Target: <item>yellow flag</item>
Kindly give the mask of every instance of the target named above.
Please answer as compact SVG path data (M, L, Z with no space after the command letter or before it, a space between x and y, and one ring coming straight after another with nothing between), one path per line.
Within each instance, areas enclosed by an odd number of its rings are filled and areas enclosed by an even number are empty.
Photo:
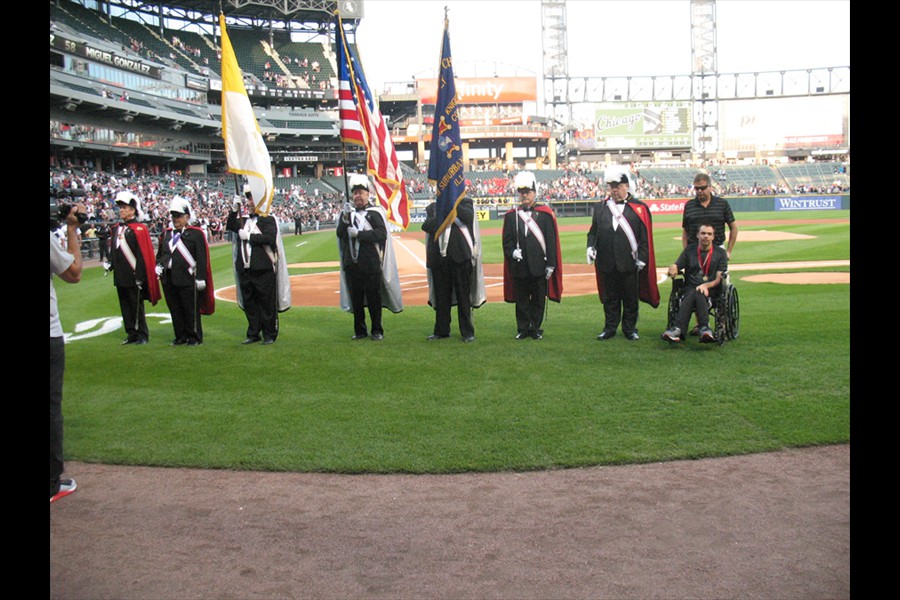
M220 20L222 51L221 65L222 73L222 134L224 141L227 164L230 172L246 176L256 209L256 213L267 216L270 210L274 195L274 187L270 157L243 82L243 77L227 32L224 14L220 13Z

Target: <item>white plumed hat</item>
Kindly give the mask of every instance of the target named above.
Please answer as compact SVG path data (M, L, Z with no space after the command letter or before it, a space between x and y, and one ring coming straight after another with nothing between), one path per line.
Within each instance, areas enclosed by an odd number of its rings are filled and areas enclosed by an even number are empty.
M630 177L628 168L622 165L614 164L607 167L604 173L604 182L608 185L611 183L615 183L619 184L623 183L630 186Z
M363 174L351 174L349 180L350 192L354 191L357 187L362 187L369 191L369 180L367 176Z
M181 196L177 195L173 197L170 203L169 212L172 212L186 214L190 216L191 211L190 208L190 202L185 198Z
M530 188L536 192L537 190L536 179L533 173L526 171L522 171L517 173L514 179L514 186L516 190L524 188Z

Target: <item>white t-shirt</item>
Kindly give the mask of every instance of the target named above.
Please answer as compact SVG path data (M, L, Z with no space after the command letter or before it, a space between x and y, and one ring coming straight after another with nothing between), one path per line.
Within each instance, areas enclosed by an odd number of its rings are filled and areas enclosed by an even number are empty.
M50 282L49 286L50 290L50 337L63 337L63 332L59 317L56 294L53 282L53 274L58 275L66 271L74 261L74 256L63 249L59 238L51 230L49 233L50 257Z

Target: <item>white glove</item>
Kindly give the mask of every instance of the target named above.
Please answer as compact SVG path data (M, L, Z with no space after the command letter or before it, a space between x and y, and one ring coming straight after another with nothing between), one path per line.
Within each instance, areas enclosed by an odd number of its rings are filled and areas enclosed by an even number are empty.
M203 292L206 288L206 284L205 280L196 280L195 282L197 291Z
M591 264L595 261L597 256L597 252L595 247L588 247L586 253L587 264Z
M358 235L358 228L351 226L347 228L347 232L350 238L356 238Z
M516 248L513 252L511 257L515 260L520 261L523 259L523 255L521 250L520 248Z
M238 232L239 238L244 241L249 240L250 235L248 231L245 229L240 229Z
M343 205L342 211L345 215L349 216L353 211L354 207L348 202Z
M163 269L162 265L158 264L155 267L155 272L158 278L159 277L163 274Z
M243 202L240 196L236 195L233 198L232 207L232 211L235 212L240 212Z
M636 260L635 264L638 271L642 270L646 265L646 263L640 260Z
M549 280L552 276L554 272L554 267L546 267L545 270L546 279Z
M104 268L107 272L112 270L112 266L110 262L109 261L105 261L104 260L103 265Z

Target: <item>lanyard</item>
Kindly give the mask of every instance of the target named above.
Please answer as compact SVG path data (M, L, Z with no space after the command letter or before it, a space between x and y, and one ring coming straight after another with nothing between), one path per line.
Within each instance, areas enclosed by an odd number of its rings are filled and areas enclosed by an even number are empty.
M697 257L699 266L704 275L703 280L706 281L708 280L708 275L711 261L711 257L713 253L713 247L711 246L706 257L705 262L701 259L701 253L700 246L698 243L697 250Z

